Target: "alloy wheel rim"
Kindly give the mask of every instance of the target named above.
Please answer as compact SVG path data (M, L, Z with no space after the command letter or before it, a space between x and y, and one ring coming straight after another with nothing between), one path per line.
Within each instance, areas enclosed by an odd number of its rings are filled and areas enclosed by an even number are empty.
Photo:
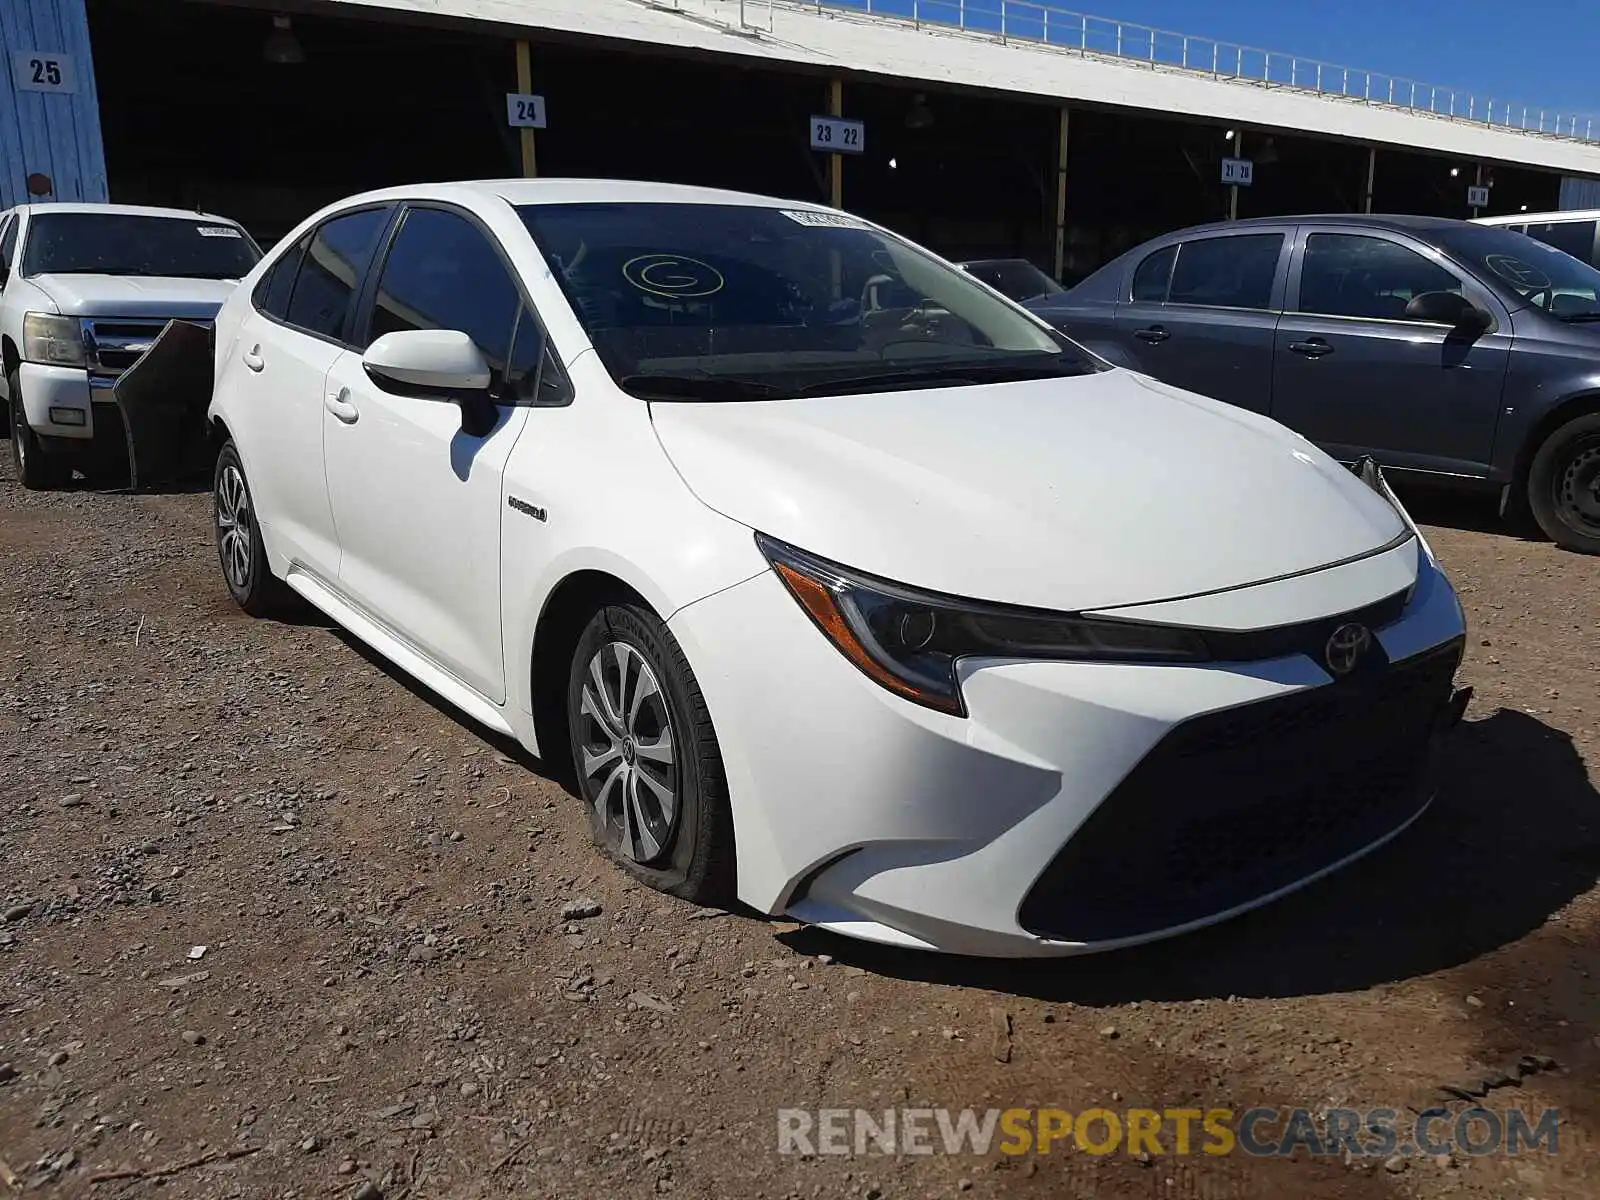
M238 468L231 463L224 467L217 485L215 500L218 546L223 570L230 584L238 591L248 590L251 575L250 536L250 504L248 491Z
M580 703L580 768L583 783L608 842L623 856L641 866L656 861L670 849L678 818L676 749L666 697L651 666L633 645L615 640L601 647L589 661Z
M1582 446L1568 459L1556 485L1556 496L1560 506L1571 522L1592 531L1600 531L1600 440L1593 440Z

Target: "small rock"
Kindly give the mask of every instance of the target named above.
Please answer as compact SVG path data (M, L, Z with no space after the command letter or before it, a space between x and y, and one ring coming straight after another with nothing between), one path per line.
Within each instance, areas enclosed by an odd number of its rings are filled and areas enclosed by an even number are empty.
M438 953L436 948L420 944L409 947L408 956L409 960L415 962L428 962L434 960Z
M958 1182L957 1186L959 1191L968 1191L972 1189L973 1185L972 1181L966 1178L962 1178Z
M203 958L208 950L208 946L204 945L193 945L189 950L187 956L189 960L197 961Z
M32 902L26 902L8 907L0 917L7 923L21 920L30 915L34 906Z
M190 1045L198 1047L204 1045L206 1041L205 1036L199 1032L194 1030L185 1030L181 1035L184 1041Z
M1396 1154L1385 1161L1384 1166L1385 1170L1392 1174L1398 1174L1406 1170L1408 1165L1408 1160L1402 1155Z
M346 1159L341 1161L337 1168L337 1174L346 1176L354 1174L357 1168L357 1163L352 1159Z
M58 1050L50 1055L47 1061L48 1066L53 1067L58 1067L66 1063L70 1057L68 1051L64 1050Z
M1453 1157L1448 1153L1439 1153L1432 1156L1435 1165L1441 1168L1451 1168L1454 1164Z
M61 797L59 802L61 807L66 808L75 808L83 805L84 799L82 795L78 793L73 793Z
M460 1085L459 1090L460 1095L465 1098L470 1098L478 1095L481 1089L479 1084L473 1081L465 1081Z
M1118 1029L1114 1026L1107 1025L1099 1030L1100 1036L1109 1039L1116 1039L1119 1035Z
M321 1142L319 1138L313 1136L305 1139L301 1142L299 1147L301 1152L309 1154L314 1153L321 1149Z
M1483 1008L1483 1001L1476 994L1468 994L1464 1000L1469 1007L1478 1008Z
M410 1122L411 1128L417 1130L429 1130L433 1127L435 1120L431 1114L417 1114Z
M561 910L561 916L563 920L582 920L599 916L602 911L602 907L598 902L585 897L568 901Z
M352 1200L382 1200L383 1194L378 1185L368 1179L362 1182L353 1193Z
M8 1083L17 1078L17 1072L14 1066L9 1063L0 1063L0 1084Z

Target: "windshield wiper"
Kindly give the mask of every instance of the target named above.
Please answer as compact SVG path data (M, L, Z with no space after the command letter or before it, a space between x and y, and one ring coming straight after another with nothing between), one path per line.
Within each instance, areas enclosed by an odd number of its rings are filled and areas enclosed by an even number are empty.
M619 382L622 389L641 399L672 401L739 401L781 399L796 395L794 391L755 380L707 375L696 376L642 373L624 376Z
M916 370L906 370L845 377L818 382L796 390L796 395L819 395L913 388L925 385L946 385L955 386L1075 376L1093 372L1091 367L1078 368L1069 366L1057 358L1048 363L1027 363L948 364Z

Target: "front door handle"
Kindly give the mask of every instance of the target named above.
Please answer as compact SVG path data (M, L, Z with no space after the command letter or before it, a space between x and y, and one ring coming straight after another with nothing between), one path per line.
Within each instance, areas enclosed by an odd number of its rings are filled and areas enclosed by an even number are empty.
M1143 329L1135 330L1133 336L1142 341L1153 344L1158 344L1169 339L1171 334L1164 326L1154 325Z
M351 402L349 389L345 388L336 393L325 394L324 405L328 412L345 424L352 425L359 420L359 409Z
M1334 348L1323 339L1314 337L1303 341L1290 343L1288 349L1305 357L1315 359L1333 353Z
M260 345L258 344L243 353L242 357L244 363L252 372L259 373L264 369L265 361L260 352Z

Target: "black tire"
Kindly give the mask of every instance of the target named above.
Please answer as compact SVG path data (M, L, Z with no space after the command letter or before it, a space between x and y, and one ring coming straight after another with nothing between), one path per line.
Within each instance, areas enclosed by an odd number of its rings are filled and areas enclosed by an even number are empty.
M37 438L25 419L18 374L14 369L7 372L11 433L11 454L16 477L23 487L29 490L53 490L64 486L71 478L71 466L61 459L45 453L39 446Z
M568 728L576 787L589 812L593 833L605 852L638 879L656 889L703 905L731 905L735 890L733 829L723 766L713 726L702 693L676 639L654 613L641 605L621 603L602 608L589 622L574 649L567 690ZM632 689L620 692L627 699L620 723L610 724L590 715L586 694L617 709L618 654L629 665ZM665 821L660 787L669 787L674 800L671 820ZM659 761L663 727L672 748L670 765ZM598 690L591 675L591 663L605 664ZM634 703L646 681L645 667L656 687ZM639 797L631 819L625 819L630 794ZM585 766L597 754L604 765L590 772ZM604 794L605 811L596 805Z
M284 610L292 594L284 583L272 575L257 521L248 482L237 450L230 439L219 453L214 473L213 504L214 526L220 565L225 583L238 606L251 616L264 617Z
M1590 413L1573 419L1551 433L1537 451L1530 468L1527 487L1529 507L1541 530L1553 541L1566 549L1587 554L1600 554L1600 413Z

